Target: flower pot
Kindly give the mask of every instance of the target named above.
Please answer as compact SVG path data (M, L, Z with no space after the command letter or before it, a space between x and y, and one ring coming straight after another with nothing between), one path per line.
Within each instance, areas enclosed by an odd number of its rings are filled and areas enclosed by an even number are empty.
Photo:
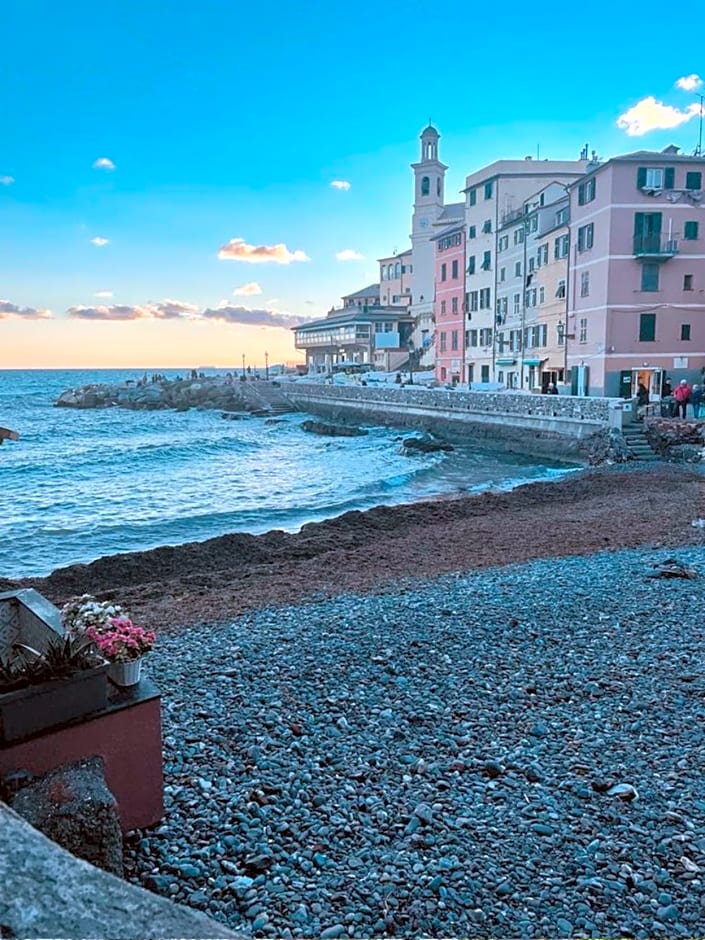
M115 684L122 687L129 687L138 684L140 680L142 659L140 658L128 662L110 663L108 670L108 678Z
M79 670L67 677L30 686L11 692L0 694L0 746L13 742L104 710L107 702L106 663L89 669Z

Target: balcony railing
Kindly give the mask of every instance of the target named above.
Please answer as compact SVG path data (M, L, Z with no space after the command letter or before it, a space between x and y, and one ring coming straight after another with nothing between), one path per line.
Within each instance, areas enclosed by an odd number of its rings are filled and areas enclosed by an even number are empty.
M660 235L650 234L634 235L634 243L633 250L634 256L638 259L661 260L665 261L675 256L678 252L678 241L674 239L665 239Z

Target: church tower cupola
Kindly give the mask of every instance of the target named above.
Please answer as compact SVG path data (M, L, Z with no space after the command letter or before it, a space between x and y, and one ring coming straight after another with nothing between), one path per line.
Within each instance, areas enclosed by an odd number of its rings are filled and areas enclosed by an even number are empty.
M420 138L421 142L421 162L438 161L438 141L440 136L436 129L430 123L422 133Z

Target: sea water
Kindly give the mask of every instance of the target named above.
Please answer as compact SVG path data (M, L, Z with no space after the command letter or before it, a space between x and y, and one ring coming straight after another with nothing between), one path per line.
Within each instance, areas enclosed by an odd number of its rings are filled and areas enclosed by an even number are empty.
M302 431L302 414L285 415L273 423L252 416L239 421L223 420L218 410L134 411L118 408L79 410L53 407L62 391L92 383L114 383L142 378L143 370L0 371L0 424L20 433L19 442L6 442L0 449L0 578L40 576L72 563L85 563L105 555L185 543L238 531L261 533L274 528L295 532L305 523L331 518L348 510L404 503L487 488L507 488L522 482L555 478L570 469L565 465L460 446L450 453L406 456L399 453L400 438L409 432L372 425L364 438L325 438ZM168 378L179 372L158 370Z

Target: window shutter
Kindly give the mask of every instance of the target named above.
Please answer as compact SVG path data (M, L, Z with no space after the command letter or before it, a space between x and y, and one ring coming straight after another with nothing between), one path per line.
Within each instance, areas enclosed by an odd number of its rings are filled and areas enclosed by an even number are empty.
M675 180L675 171L673 167L666 167L664 175L664 189L673 189Z
M647 167L639 167L637 175L637 188L641 189L646 186Z
M643 234L644 230L644 218L645 214L640 212L636 212L634 218L634 237L639 236Z
M686 221L684 228L684 238L688 240L694 240L698 238L698 221Z
M578 205L585 205L585 184L581 183L578 188Z
M583 227L578 229L578 243L577 247L579 252L583 251L585 247L585 228Z
M686 174L686 189L691 190L700 190L702 187L702 172L692 171Z

